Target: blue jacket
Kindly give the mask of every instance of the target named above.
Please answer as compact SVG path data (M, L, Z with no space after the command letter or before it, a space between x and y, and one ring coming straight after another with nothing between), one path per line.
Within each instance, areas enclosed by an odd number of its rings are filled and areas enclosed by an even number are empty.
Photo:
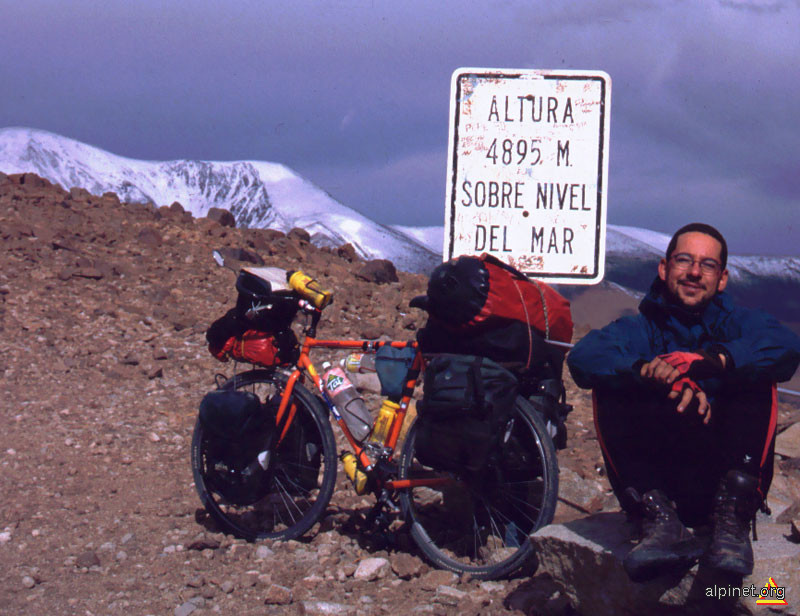
M762 380L777 382L791 379L800 361L800 338L763 311L737 307L725 292L717 294L701 313L692 313L664 298L664 282L657 278L640 304L639 315L621 318L600 329L589 332L569 353L567 362L576 385L585 388L593 388L599 385L618 387L636 382L639 374L632 367L639 360L650 361L657 355L680 350L690 351L701 350L727 353L729 365L723 382L713 378L699 384L709 395L726 385L743 385Z

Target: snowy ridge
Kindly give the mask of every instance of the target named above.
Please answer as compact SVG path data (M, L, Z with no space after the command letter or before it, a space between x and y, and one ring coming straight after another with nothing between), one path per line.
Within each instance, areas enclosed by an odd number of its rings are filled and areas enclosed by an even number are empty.
M95 147L45 131L23 128L0 128L0 171L7 173L33 172L68 189L76 185L98 195L111 190L124 201L169 205L176 200L195 216L204 216L211 207L226 208L233 213L239 226L277 229L285 232L294 227L306 228L316 245L336 247L349 242L363 258L387 258L404 271L428 273L441 262L444 226L414 227L381 225L336 201L322 190L283 165L264 161L143 161L115 155ZM650 230L620 225L607 225L607 281L638 293L645 292L655 274L655 265L665 252L670 236ZM784 292L787 284L793 289L800 284L800 257L730 256L729 267L732 279L749 293L769 282L769 294Z
M404 234L412 237L432 251L439 255L442 254L444 242L444 226L438 226L413 227L407 226L393 225L393 228Z
M395 229L376 223L340 203L284 165L262 161L238 161L226 162L179 160L173 161L145 161L122 157L74 140L45 131L23 128L0 129L0 170L6 173L32 172L66 188L81 187L96 195L114 191L123 201L168 205L176 201L197 217L204 216L212 206L231 210L239 226L287 231L296 226L310 231L314 244L335 247L350 242L362 258L387 258L404 271L428 272L440 261L439 251L432 251L417 240Z
M664 254L670 239L669 235L649 230L634 227L614 225L607 225L607 252L615 254L635 254L643 256L652 253L660 256Z

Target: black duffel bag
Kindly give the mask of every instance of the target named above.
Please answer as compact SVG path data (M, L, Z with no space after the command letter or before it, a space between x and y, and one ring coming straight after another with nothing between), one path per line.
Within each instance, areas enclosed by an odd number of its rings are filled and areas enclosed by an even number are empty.
M418 415L416 433L416 457L422 463L435 469L459 473L475 473L484 468L493 449L498 446L508 421L512 415L518 391L518 382L513 374L488 358L470 355L441 354L432 359L426 367L422 401L418 405Z

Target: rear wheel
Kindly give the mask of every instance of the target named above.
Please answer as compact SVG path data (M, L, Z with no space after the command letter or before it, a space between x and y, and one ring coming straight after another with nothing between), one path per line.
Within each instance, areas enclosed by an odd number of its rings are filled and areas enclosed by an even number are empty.
M283 440L262 460L267 468L250 461L250 468L243 471L230 463L230 459L220 454L217 447L198 421L195 427L192 443L192 468L196 489L207 511L225 531L251 541L265 538L293 540L308 531L323 515L334 490L337 468L334 437L324 406L306 389L296 382L291 401L296 405L296 414ZM284 373L266 370L255 370L237 375L222 385L223 389L245 390L255 393L265 405L272 401L275 405L286 387L287 377Z
M468 572L477 579L493 579L510 575L524 566L533 557L533 549L527 535L552 521L556 505L558 489L558 467L555 449L542 420L526 399L517 397L513 416L506 425L503 441L485 469L477 474L442 473L420 463L415 456L416 425L412 426L400 456L400 477L406 479L447 476L450 481L435 487L412 487L401 492L400 499L413 538L424 554L438 567L461 573Z

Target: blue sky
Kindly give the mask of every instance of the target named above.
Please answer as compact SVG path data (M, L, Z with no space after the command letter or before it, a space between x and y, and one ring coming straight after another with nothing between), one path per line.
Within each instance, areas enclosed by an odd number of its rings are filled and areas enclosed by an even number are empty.
M429 225L442 224L444 212L450 76L459 66L605 70L612 78L608 222L670 232L687 221L703 220L721 228L735 253L800 254L800 72L800 0L670 0L546 1L484 0L480 3L407 1L297 0L293 2L104 2L83 0L15 3L1 0L0 45L5 60L0 64L0 126L26 126L49 130L130 157L147 159L268 160L287 164L345 204L383 223Z

